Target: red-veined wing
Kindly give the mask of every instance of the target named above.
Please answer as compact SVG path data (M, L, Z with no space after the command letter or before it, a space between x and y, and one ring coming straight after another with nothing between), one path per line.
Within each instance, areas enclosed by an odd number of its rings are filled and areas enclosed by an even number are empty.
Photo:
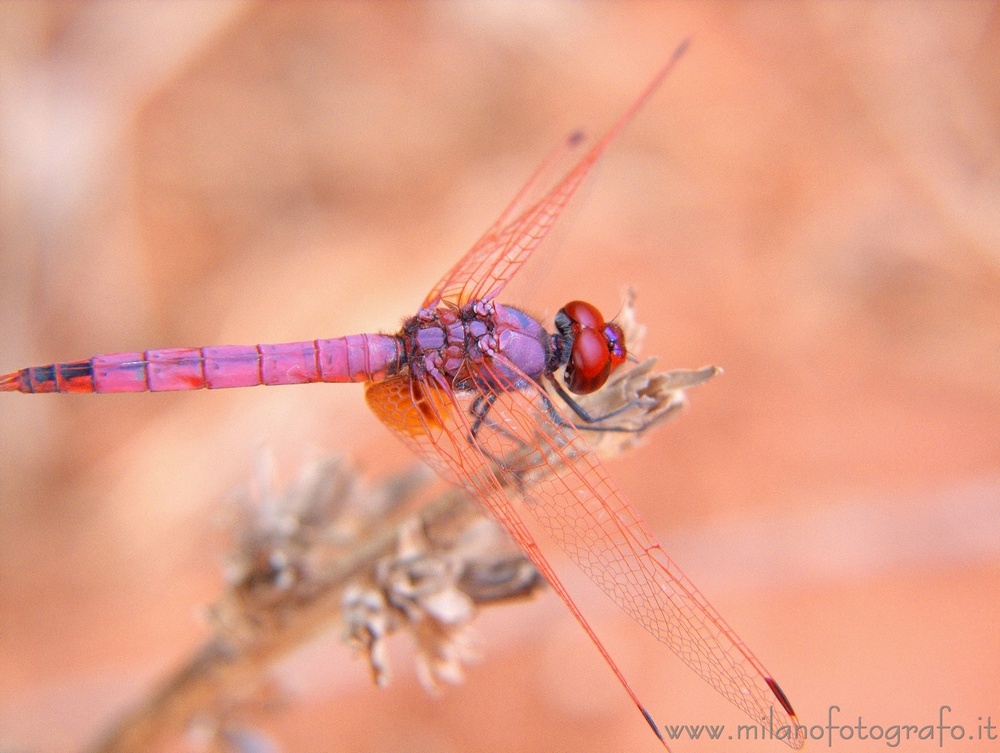
M523 375L515 383L497 369L483 364L477 367L483 391L453 393L449 388L401 378L368 386L367 398L375 413L422 457L477 498L503 523L547 578L555 576L520 517L526 509L562 549L618 605L718 691L756 721L772 718L777 726L797 724L787 700L761 664L665 552L601 464L579 431L554 407L541 387ZM558 580L553 585L594 640L639 707L643 707ZM503 363L508 374L518 373L512 363ZM801 739L790 739L789 744L799 748Z
M514 505L514 498L503 487L508 481L473 438L474 419L469 411L478 397L477 393L456 394L447 384L412 380L404 373L387 380L366 384L366 399L373 412L413 450L447 480L459 486L489 509L493 516L503 525L554 590L559 594L591 639L660 740L666 744L660 731L597 636L544 556Z
M579 136L572 136L548 157L497 221L448 272L434 287L425 300L423 306L431 306L441 302L462 305L472 300L490 300L498 294L537 247L557 220L584 179L614 139L655 91L687 47L686 40L675 51L667 63L626 111L566 175L544 196L529 206L514 219L510 219L562 150L574 146Z
M496 264L498 255L513 244L519 232L523 232L524 224L532 211L551 197L553 189L540 198L540 191L545 183L552 177L553 171L569 161L567 157L583 143L584 135L577 131L559 144L546 158L512 200L500 216L469 250L442 278L429 293L422 305L426 307L441 301L462 303L471 298L462 292L468 282L482 278Z

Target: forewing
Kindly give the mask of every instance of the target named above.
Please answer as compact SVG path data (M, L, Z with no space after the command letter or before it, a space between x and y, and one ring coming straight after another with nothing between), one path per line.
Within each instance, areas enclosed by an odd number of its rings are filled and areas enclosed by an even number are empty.
M577 428L554 407L545 392L531 380L519 379L517 389L498 369L491 369L488 380L503 387L476 439L486 455L503 458L497 470L507 497L518 498L559 546L610 598L724 696L754 719L774 718L779 725L796 723L763 666L665 552L641 517L608 474ZM515 371L513 364L506 363L505 371Z
M435 286L424 302L425 307L441 302L463 305L471 300L489 300L496 296L530 256L558 219L584 179L612 142L650 97L686 49L685 40L639 96L602 137L549 192L514 217L524 198L532 193L550 165L563 150L574 146L579 137L574 134L546 160L494 225Z
M477 497L508 529L533 560L539 552L520 515L525 508L564 551L617 604L719 692L754 719L773 718L777 726L797 722L767 671L665 552L614 481L608 475L579 431L557 410L541 387L522 375L514 381L498 369L481 364L478 375L484 392L490 391L496 397L479 422L471 414L472 394L453 395L446 387L429 388L416 381L416 398L437 411L428 418L422 408L406 409L407 394L394 388L393 402L401 406L392 413L373 406L374 411L421 456ZM385 403L386 388L382 382L368 388L369 403ZM506 374L518 373L512 364L504 363ZM432 390L438 396L427 401L426 394ZM552 571L542 557L547 577Z
M519 223L534 207L549 195L543 193L545 186L554 176L553 171L569 163L569 156L582 145L583 135L577 132L568 137L553 150L515 196L500 216L470 249L439 281L430 292L423 304L424 308L443 300L452 303L468 300L470 296L463 296L462 291L466 284L484 277L496 263L497 257L511 242L518 231Z

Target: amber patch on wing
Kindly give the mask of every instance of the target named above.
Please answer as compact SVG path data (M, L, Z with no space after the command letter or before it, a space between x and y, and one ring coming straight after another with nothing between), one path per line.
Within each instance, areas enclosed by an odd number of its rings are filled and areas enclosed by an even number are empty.
M380 382L368 383L365 392L366 402L377 417L389 427L411 436L417 436L430 433L430 429L441 430L446 413L452 409L452 402L443 390L412 379L405 373Z

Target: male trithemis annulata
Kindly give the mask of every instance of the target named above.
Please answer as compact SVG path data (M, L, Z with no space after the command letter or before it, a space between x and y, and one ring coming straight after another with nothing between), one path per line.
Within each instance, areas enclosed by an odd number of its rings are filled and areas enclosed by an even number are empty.
M560 181L539 199L525 206L548 164L543 165L489 230L440 280L397 334L365 334L284 344L163 349L101 355L88 359L23 369L0 377L0 390L29 393L136 392L327 382L366 382L366 402L382 422L449 481L463 487L503 525L571 610L662 742L660 730L555 573L521 516L527 511L585 574L628 614L752 719L792 731L785 742L800 748L795 713L775 680L665 552L641 517L607 473L577 427L608 419L590 416L565 391L586 395L600 389L627 355L624 333L588 303L573 300L556 314L554 335L523 311L497 302L497 297L542 241L597 160L662 82L686 48L685 41L621 117ZM567 407L561 410L548 395L545 384L553 386ZM565 389L555 378L561 369Z

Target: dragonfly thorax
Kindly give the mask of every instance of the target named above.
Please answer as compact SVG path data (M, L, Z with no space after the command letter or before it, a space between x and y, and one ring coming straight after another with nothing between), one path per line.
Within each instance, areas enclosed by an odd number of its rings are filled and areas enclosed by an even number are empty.
M440 306L421 309L416 316L405 322L402 335L405 344L406 360L415 376L429 375L446 378L456 389L468 388L474 371L482 377L483 372L469 368L490 358L497 369L514 383L523 381L522 374L537 381L543 376L552 360L550 335L539 322L522 311L490 301L474 301L460 308Z

